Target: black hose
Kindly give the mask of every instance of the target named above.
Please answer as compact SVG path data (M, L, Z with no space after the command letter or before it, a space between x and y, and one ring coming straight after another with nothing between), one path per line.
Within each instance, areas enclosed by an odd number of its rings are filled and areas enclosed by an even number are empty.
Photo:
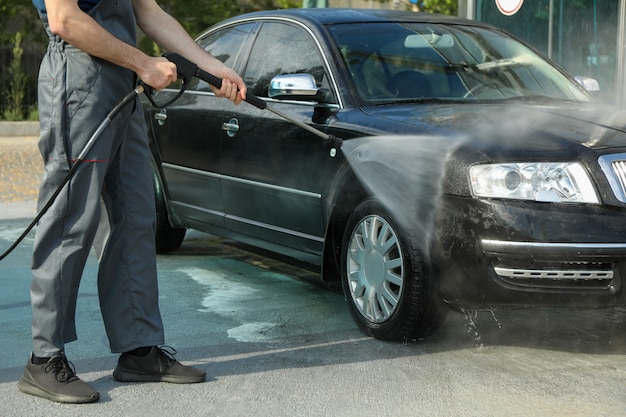
M84 160L88 152L102 132L108 125L127 104L131 102L144 91L144 87L140 84L137 88L123 98L108 114L92 135L78 156L76 161L44 206L25 230L20 236L0 257L0 261L2 260L16 248L53 204L65 185L73 176L75 172Z

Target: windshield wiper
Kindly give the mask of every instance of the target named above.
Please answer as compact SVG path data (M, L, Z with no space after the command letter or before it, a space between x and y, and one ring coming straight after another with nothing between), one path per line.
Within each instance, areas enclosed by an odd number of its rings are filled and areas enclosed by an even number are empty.
M396 99L387 101L383 103L377 103L377 105L390 104L416 104L439 103L446 103L458 101L452 98L435 98L428 97L424 98L416 98Z
M518 66L523 66L532 64L533 60L528 56L519 56L517 57L501 59L479 63L474 65L475 68L482 71L489 71L495 69L500 69L505 67Z
M549 96L536 94L537 95L531 95L513 96L507 97L498 101L511 101L532 102L548 103L559 102L573 102L573 100L562 98L553 97Z

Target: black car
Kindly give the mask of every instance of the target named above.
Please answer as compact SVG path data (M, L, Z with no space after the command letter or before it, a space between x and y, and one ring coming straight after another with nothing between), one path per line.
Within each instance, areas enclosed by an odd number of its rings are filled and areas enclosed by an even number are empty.
M244 14L211 27L196 40L205 49L241 74L250 92L264 100L270 108L344 141L328 141L268 110L216 98L205 81L193 78L178 101L164 109L146 105L154 158L154 178L158 212L157 243L159 251L174 251L182 242L187 227L234 239L318 268L323 281L341 281L353 318L370 335L384 339L409 339L429 336L443 323L449 307L470 309L524 306L608 307L625 304L623 285L626 261L626 113L600 105L576 80L528 46L503 31L483 23L453 17L398 11L343 9L291 9ZM178 93L178 84L155 95L158 102L167 102Z

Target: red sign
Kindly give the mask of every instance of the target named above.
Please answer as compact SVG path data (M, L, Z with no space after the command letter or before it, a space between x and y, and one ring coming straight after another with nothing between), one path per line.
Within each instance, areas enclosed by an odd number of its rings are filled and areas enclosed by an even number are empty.
M522 7L523 0L496 0L497 6L501 13L507 16L510 16L516 13Z

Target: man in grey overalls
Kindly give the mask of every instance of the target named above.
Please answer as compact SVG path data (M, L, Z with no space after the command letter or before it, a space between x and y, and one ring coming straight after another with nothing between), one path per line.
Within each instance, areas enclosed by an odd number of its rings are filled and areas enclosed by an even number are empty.
M139 99L125 108L106 128L79 169L38 224L33 251L31 293L33 350L18 387L23 392L60 402L83 403L97 401L99 393L77 377L64 354L64 344L76 340L75 313L79 282L101 218L101 201L104 201L109 228L108 239L100 256L98 278L99 301L111 351L121 355L113 375L118 381L162 381L178 383L200 382L205 380L205 371L183 365L174 359L173 354L160 347L164 342L163 326L158 305L156 257L154 238L155 212L149 148ZM176 66L163 58L148 56L135 48L135 29L137 25L163 48L185 56L207 71L223 79L222 88L213 92L238 104L245 98L246 88L238 75L200 48L176 21L159 7L154 0L33 0L50 38L48 50L42 62L39 77L39 111L41 130L39 146L45 165L38 205L42 207L63 179L95 129L118 102L136 87L138 77L157 90L176 80Z

